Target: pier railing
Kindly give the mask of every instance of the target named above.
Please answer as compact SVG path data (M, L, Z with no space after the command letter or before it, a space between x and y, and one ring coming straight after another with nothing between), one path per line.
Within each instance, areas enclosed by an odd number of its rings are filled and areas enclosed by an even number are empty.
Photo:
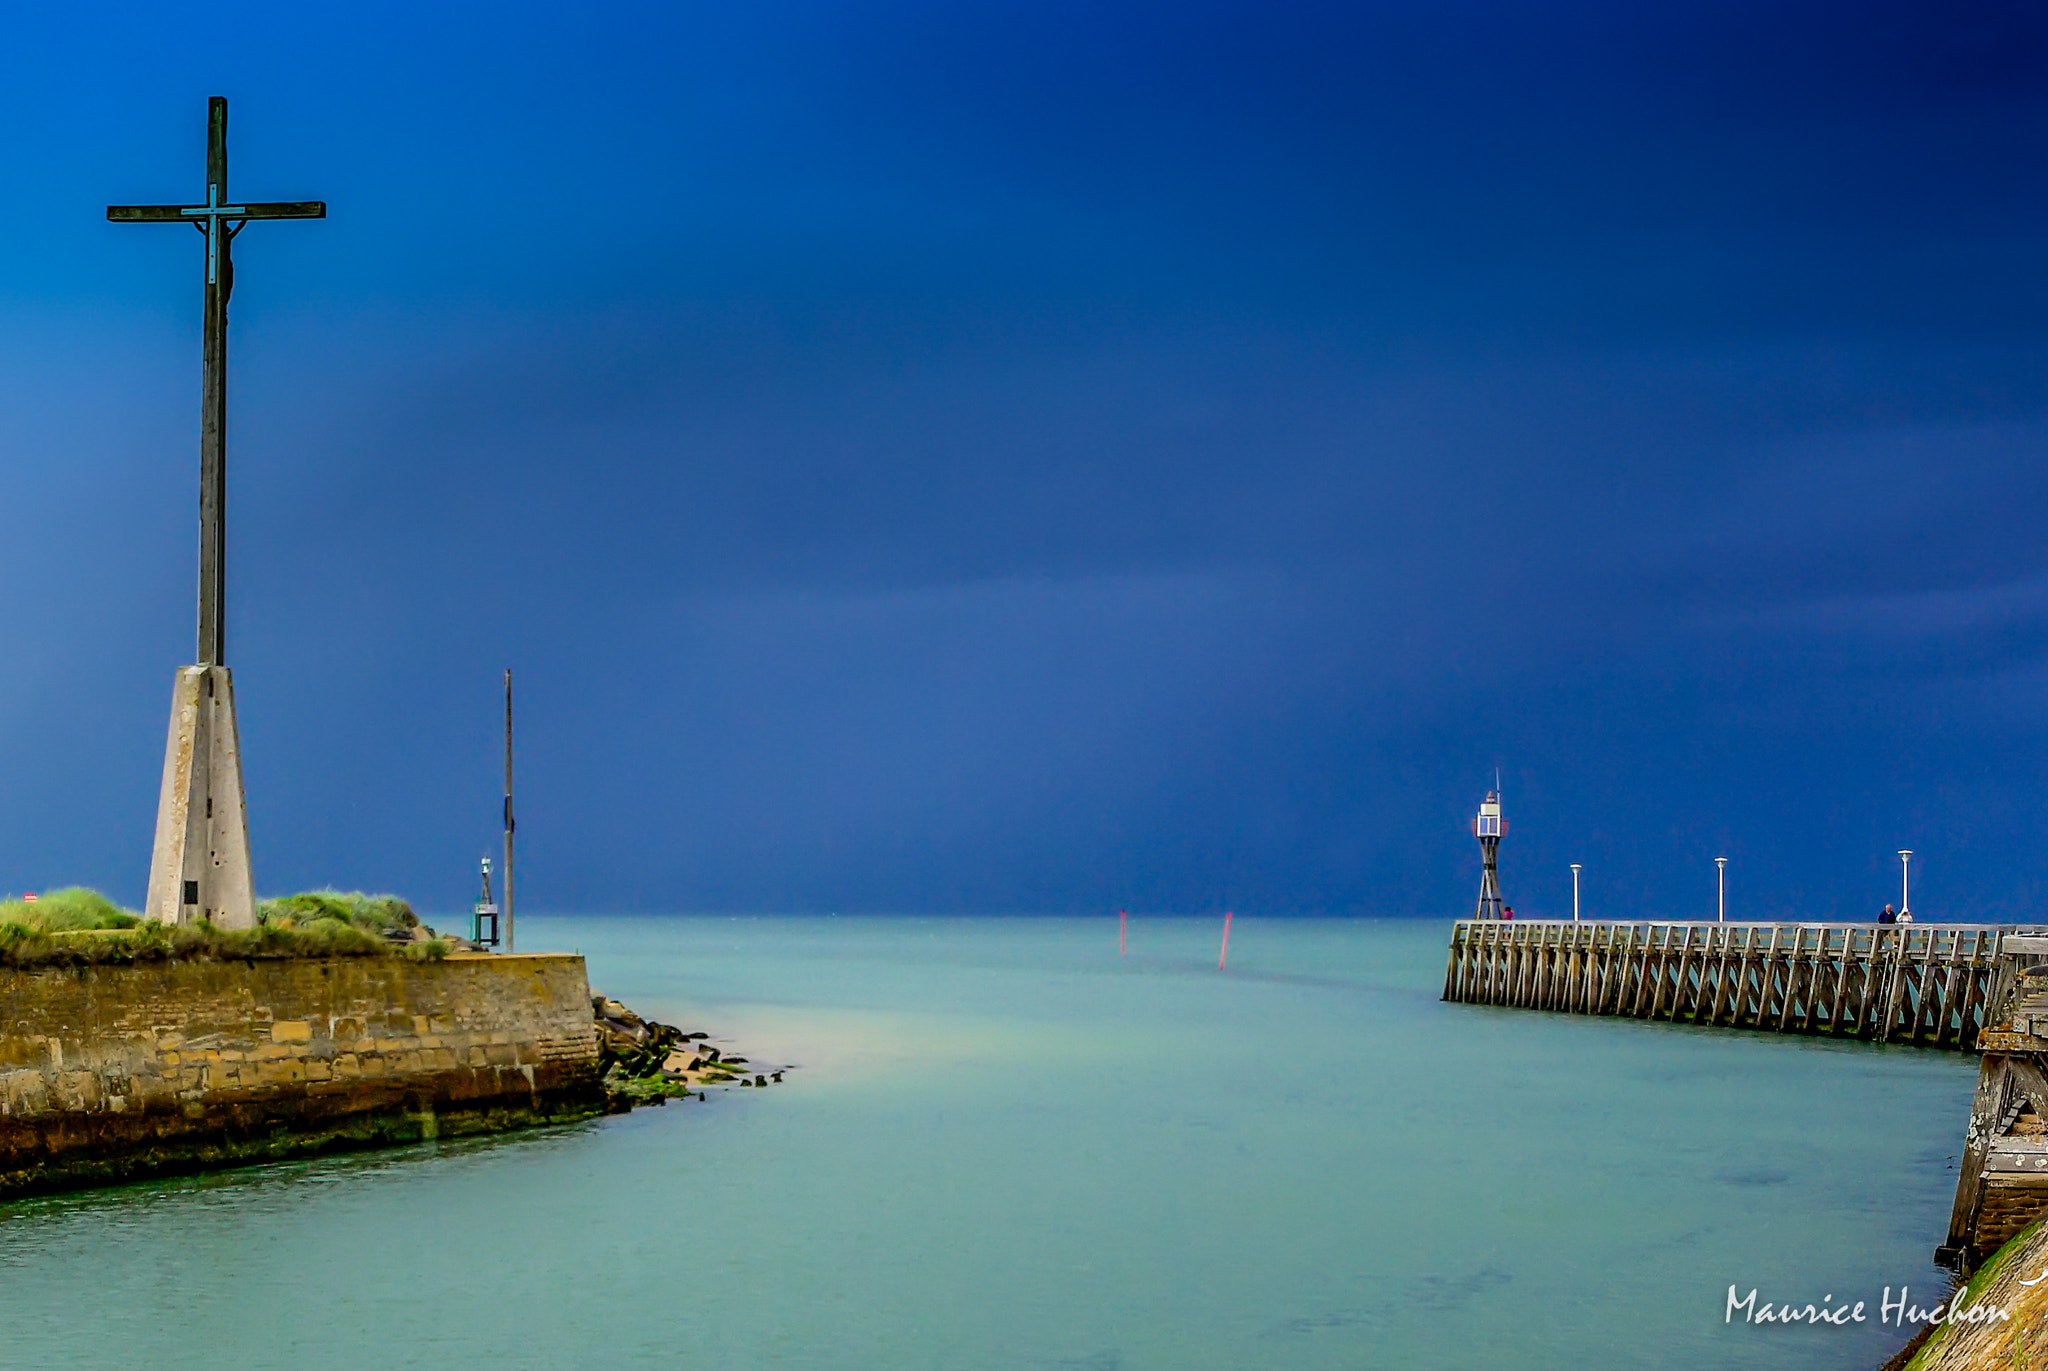
M1443 999L1449 1001L1970 1049L2000 993L1999 942L2007 935L2039 935L2048 929L2022 925L1644 921L1460 920L1453 926Z

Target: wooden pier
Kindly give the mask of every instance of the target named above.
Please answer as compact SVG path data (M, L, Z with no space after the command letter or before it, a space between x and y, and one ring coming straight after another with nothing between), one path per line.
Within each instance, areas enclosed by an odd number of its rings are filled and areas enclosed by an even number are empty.
M1460 920L1453 926L1443 998L1447 1001L1971 1049L1999 992L1999 944L2005 936L2048 934L2048 929L2019 925L1523 920Z

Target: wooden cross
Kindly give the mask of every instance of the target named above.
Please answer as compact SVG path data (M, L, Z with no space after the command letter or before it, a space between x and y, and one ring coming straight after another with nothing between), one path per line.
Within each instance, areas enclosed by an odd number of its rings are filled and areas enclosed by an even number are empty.
M229 245L249 220L325 218L324 201L231 203L227 192L226 99L216 96L209 99L206 202L200 205L108 206L109 221L190 223L200 230L206 243L202 401L200 521L200 578L198 620L198 665L225 665L225 601L226 581L225 494L227 305L234 279Z

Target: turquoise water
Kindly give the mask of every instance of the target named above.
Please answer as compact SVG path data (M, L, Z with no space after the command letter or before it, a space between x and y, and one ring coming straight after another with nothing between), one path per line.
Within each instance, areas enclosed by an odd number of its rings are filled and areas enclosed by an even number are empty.
M0 1210L5 1365L284 1368L1080 1368L1109 1371L1269 1368L1801 1368L1873 1366L1904 1338L1874 1323L1880 1288L1941 1289L1928 1257L1944 1229L1975 1064L1959 1055L1439 1004L1446 925L1405 922L1236 920L1229 973L1218 975L1214 921L1136 920L1121 960L1113 920L526 918L522 943L587 953L594 986L659 1019L708 1028L754 1060L795 1063L789 1083L547 1132L295 1164L18 1204ZM1721 1322L1729 1283L1769 1300L1868 1299L1873 1319L1859 1329L1760 1328Z

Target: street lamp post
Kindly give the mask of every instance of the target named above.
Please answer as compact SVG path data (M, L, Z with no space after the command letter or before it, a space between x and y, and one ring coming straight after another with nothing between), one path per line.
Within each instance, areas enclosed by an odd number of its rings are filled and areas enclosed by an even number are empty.
M1906 914L1910 912L1909 890L1909 874L1910 858L1914 853L1909 849L1903 849L1898 851L1902 864L1902 883L1901 914Z
M1717 868L1718 903L1717 921L1725 921L1726 906L1725 893L1725 872L1728 859L1724 856L1714 858Z
M1580 880L1581 864L1571 863L1570 868L1573 880L1573 919L1577 922L1580 918Z

